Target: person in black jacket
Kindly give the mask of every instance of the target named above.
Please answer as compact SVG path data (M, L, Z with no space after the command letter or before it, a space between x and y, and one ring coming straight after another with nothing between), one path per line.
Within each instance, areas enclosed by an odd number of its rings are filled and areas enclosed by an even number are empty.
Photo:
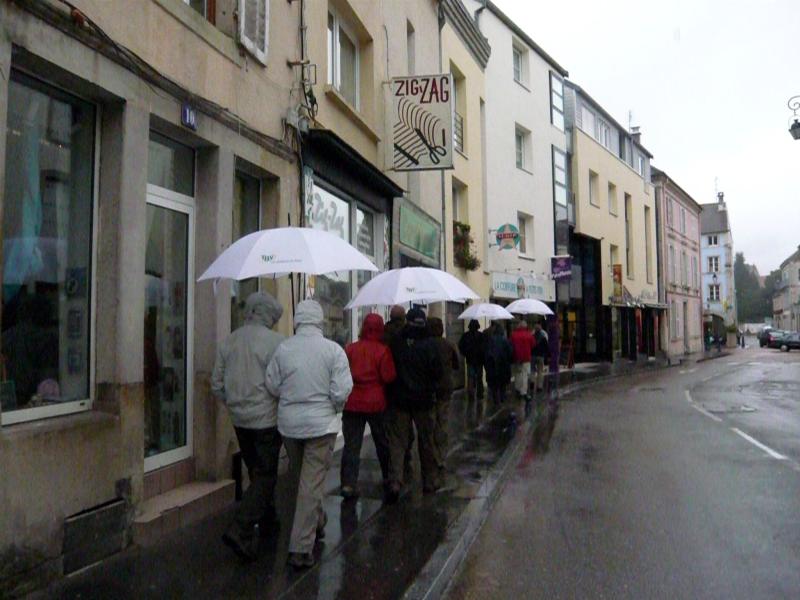
M485 339L484 333L480 331L480 325L478 321L473 319L469 322L468 329L461 337L458 344L460 352L466 361L467 367L467 391L469 399L482 399L484 395L483 371L484 367Z
M498 323L494 323L487 333L485 360L485 366L490 398L495 405L499 405L504 402L506 389L511 379L511 364L513 360L513 348L506 336L504 328Z
M412 431L416 427L424 493L434 493L440 486L435 439L435 421L434 416L436 387L444 370L435 342L429 336L425 313L416 307L406 314L406 324L399 335L394 339L391 345L397 376L392 388L387 415L387 430L390 451L388 501L395 502L398 498L404 482L404 457Z

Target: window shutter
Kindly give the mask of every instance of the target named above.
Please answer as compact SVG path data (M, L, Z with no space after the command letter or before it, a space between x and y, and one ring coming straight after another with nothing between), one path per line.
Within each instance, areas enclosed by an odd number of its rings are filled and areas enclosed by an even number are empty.
M258 61L265 65L267 64L269 21L269 0L239 0L239 41Z

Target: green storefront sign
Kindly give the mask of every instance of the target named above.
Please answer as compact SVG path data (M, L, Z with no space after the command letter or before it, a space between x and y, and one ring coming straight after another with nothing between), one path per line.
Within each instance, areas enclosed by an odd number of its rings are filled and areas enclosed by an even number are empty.
M440 226L438 222L423 211L405 200L400 206L400 243L437 262L439 261L440 241Z

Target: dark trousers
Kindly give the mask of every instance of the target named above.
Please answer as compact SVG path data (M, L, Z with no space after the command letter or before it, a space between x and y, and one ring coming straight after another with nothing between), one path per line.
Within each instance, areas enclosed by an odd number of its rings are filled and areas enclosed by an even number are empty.
M489 397L492 402L496 405L500 405L505 401L505 397L507 384L500 385L489 385Z
M253 429L234 427L243 460L248 470L250 481L250 485L244 493L235 514L235 521L244 537L252 535L255 525L260 521L274 518L275 504L274 495L277 479L279 455L282 440L277 428Z
M473 365L467 364L467 388L469 399L479 398L483 398L484 394L483 365Z
M402 485L404 481L404 459L415 425L417 433L417 440L422 476L423 487L427 489L436 487L439 483L439 472L434 431L435 427L434 407L424 408L410 408L390 407L387 413L387 431L389 442L390 459L389 464L389 482Z
M452 394L451 390L441 390L436 392L436 403L434 411L434 417L435 423L434 435L437 451L437 464L441 470L444 466L449 444L449 424L450 406Z
M341 485L355 488L358 481L360 462L360 456L366 423L369 424L371 435L379 461L384 482L388 481L389 461L389 448L384 423L384 413L367 413L344 411L342 419L342 427L344 439L344 445L341 462Z

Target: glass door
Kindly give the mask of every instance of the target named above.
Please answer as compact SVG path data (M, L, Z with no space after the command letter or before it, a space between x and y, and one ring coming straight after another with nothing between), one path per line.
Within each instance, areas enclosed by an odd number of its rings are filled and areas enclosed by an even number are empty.
M192 362L193 218L193 207L181 201L181 194L148 186L146 235L144 333L145 434L144 451L146 471L158 468L190 456L192 451Z

